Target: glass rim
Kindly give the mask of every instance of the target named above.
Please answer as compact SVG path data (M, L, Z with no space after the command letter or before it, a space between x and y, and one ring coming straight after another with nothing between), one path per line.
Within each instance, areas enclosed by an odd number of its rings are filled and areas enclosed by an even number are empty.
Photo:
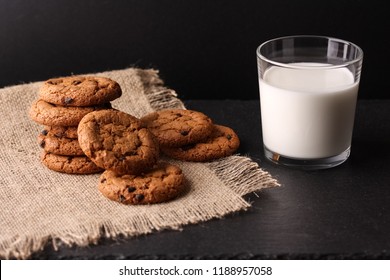
M363 50L357 45L349 41L333 37L328 36L316 35L292 35L286 36L278 37L268 40L260 44L256 50L257 57L265 61L274 65L286 68L299 69L332 69L345 67L353 64L363 60ZM280 40L288 39L292 39L294 38L323 39L330 40L354 47L358 51L358 56L354 59L345 62L341 64L323 65L315 65L317 66L309 65L296 65L298 64L293 65L286 63L278 62L268 58L261 54L261 48L270 43Z

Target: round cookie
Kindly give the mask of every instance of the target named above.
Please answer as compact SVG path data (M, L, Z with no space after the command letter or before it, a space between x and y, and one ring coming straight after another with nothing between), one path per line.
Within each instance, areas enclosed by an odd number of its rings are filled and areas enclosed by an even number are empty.
M60 106L46 102L46 101L40 99L35 101L34 101L30 109L29 114L30 118L36 122L43 125L52 126L77 126L83 116L93 111L98 110L110 108L112 106L108 103L101 105L97 106L85 107L68 107Z
M162 148L162 152L168 156L172 158L181 160L186 161L191 161L202 162L214 160L223 157L233 154L238 148L240 144L239 139L237 135L231 128L224 126L218 125L214 125L214 129L211 135L206 141L197 143L176 148L172 148L166 147Z
M168 110L156 111L141 118L141 120L156 137L161 146L170 147L176 147L195 143L206 139L211 134L213 127L212 120L203 113L191 110L179 109L170 109Z
M53 78L44 82L39 91L39 98L53 104L65 106L90 106L107 103L121 96L122 92L118 83L108 78L103 77L83 76L71 76L69 77Z
M152 167L157 162L159 154L159 147L152 134L142 124L138 118L120 111L114 110L102 110L87 114L80 122L78 128L78 138L81 148L88 157L99 166L107 170L111 170L119 174L136 174Z
M84 155L84 153L81 148L77 139L73 139L62 137L54 137L40 133L38 136L38 142L40 147L44 149L44 151L55 154L60 155L64 155L75 156Z
M78 138L77 133L77 126L45 126L43 130L41 132L42 135L46 135L50 137L57 137L61 138L63 137L71 139L76 139Z
M182 171L178 166L163 162L159 162L155 167L146 172L139 175L118 175L111 171L105 171L100 177L98 188L101 193L106 197L112 200L125 204L145 204L158 203L173 199L183 192L185 189L185 180Z
M47 167L52 170L59 172L71 174L89 174L98 173L104 170L103 169L94 164L88 157L84 156L69 156L57 155L50 153L44 151L41 156L41 162Z

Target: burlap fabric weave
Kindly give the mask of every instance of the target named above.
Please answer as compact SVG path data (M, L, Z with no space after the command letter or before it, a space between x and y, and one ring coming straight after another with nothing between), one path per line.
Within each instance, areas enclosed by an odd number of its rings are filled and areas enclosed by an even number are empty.
M37 92L41 84L37 82L0 89L0 122L1 126L0 145L0 258L30 258L31 254L41 249L50 242L55 248L60 244L76 245L83 246L94 243L103 237L114 238L118 236L132 236L154 232L166 229L180 229L183 225L196 223L223 216L229 213L247 209L251 205L241 197L246 194L264 188L278 186L277 181L247 157L235 155L210 163L173 162L182 168L188 183L188 191L178 199L162 204L138 206L123 205L109 200L101 195L97 188L99 174L91 175L68 175L49 170L40 163L40 150L36 138L42 127L29 119L28 112L30 105L37 97ZM95 74L114 79L122 86L123 96L112 102L113 107L138 117L159 109L168 108L185 108L172 89L165 88L156 70L128 69Z

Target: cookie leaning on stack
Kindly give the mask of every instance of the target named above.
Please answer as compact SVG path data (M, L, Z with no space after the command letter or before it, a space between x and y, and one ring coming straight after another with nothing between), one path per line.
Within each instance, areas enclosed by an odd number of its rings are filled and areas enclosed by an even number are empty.
M144 127L139 119L129 114L116 110L105 110L97 111L87 114L80 122L78 128L79 143L81 148L88 157L97 165L106 170L110 170L118 174L138 174L146 170L151 168L156 164L159 157L159 147L150 131Z
M38 136L38 141L39 145L43 150L41 157L42 163L50 169L60 172L75 174L87 174L100 172L102 169L92 162L83 152L78 143L77 127L81 119L90 112L111 108L110 100L111 101L121 96L122 92L118 83L108 78L101 77L81 76L72 76L68 77L50 79L43 83L38 94L39 99L33 102L29 112L30 118L34 121L45 126Z

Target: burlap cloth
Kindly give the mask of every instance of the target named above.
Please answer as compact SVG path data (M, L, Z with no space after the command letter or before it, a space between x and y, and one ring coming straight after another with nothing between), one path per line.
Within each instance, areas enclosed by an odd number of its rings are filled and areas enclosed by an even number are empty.
M246 209L251 206L241 196L264 188L277 186L278 182L247 157L236 155L210 163L193 163L172 161L182 168L188 183L188 191L178 199L163 204L139 206L127 206L109 200L101 195L97 189L99 174L91 175L68 175L49 170L40 163L40 149L37 143L37 135L43 128L29 119L28 112L30 105L36 98L41 82L37 82L0 89L0 159L0 259L15 258L25 259L51 242L55 248L60 244L84 246L96 242L103 237L114 238L120 236L134 236L167 229L180 229L183 225L196 223L223 216L229 213ZM174 91L165 87L158 75L158 71L131 68L123 70L95 74L113 78L122 86L123 96L112 102L113 107L139 117L156 110L166 108L185 108Z

